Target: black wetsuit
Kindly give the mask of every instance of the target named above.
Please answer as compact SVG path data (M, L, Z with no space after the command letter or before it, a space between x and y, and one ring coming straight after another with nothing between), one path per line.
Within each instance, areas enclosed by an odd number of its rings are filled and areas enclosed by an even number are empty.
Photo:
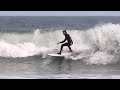
M67 43L62 44L61 47L60 54L63 48L63 46L68 46L68 47L72 53L71 47L70 47L73 43L73 42L70 36L68 35L70 34L65 34L65 39L64 40L59 43L61 43L65 42L67 39Z

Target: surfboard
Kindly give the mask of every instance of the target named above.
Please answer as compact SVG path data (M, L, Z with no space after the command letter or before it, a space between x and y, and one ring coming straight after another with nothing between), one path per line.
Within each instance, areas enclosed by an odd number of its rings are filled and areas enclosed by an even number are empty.
M49 56L60 57L64 57L64 55L56 54L48 54Z
M67 56L73 54L71 53L64 53L60 54L47 54L50 56L58 57L62 57Z

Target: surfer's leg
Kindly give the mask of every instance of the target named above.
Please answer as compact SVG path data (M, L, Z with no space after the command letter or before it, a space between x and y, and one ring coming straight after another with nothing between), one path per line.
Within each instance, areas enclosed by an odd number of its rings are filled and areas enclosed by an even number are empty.
M69 43L67 43L68 49L69 47L70 52L72 52L72 50L70 46L72 45Z
M69 47L70 52L72 52L72 50L70 46L72 45L68 44L68 49Z
M71 53L72 51L72 50L70 46L68 46L68 47L70 51Z
M61 53L64 45L62 43L61 47L60 52Z
M67 43L63 44L61 46L60 52L57 54L61 54L62 50L64 46L67 46Z
M65 44L67 43L63 44L62 43L60 52L62 52L63 47L68 45Z

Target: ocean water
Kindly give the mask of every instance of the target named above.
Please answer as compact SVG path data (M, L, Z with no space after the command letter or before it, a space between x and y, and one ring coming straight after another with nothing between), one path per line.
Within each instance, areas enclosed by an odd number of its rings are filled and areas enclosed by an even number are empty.
M73 17L61 16L63 17L57 16L5 16L1 16L0 19L0 78L15 79L13 78L22 79L119 79L120 77L120 17L118 16L81 16ZM73 51L73 55L68 55L63 58L64 57L51 57L47 55L51 53L55 53L59 52L60 47L61 46L56 44L64 39L63 33L62 35L62 30L67 30L67 31L70 35L72 38L74 43L71 47ZM69 49L66 47L64 47L62 53L69 53Z

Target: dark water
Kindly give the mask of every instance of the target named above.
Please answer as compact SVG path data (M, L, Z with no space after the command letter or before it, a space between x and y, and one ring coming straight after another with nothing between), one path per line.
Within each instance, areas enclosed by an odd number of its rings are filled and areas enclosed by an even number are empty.
M27 17L0 17L0 78L29 78L33 79L42 78L51 78L55 79L66 78L70 79L79 78L86 78L90 79L91 78L95 79L97 78L101 79L107 78L111 78L115 79L116 78L120 78L120 47L120 29L120 24L119 26L120 21L120 17L105 16L105 17L96 16L96 17L92 16L88 17L29 17L25 16ZM72 47L73 51L74 51L73 55L64 58L56 57L48 57L48 55L46 54L52 53L56 53L60 50L60 45L55 44L64 39L64 37L61 30L64 30L62 29L66 29L71 36L74 42L74 44ZM69 53L68 48L64 48L63 52L61 53ZM45 32L43 31L48 30Z
M107 66L101 65L84 65L86 64L79 61L67 60L59 59L61 58L55 59L54 57L50 63L43 66L42 63L47 59L43 59L39 57L41 56L35 56L33 57L24 58L14 59L7 59L1 58L0 61L0 78L13 79L65 79L85 79L108 79L112 78L115 79L119 79L120 72L119 71L120 66L118 65L105 65Z

